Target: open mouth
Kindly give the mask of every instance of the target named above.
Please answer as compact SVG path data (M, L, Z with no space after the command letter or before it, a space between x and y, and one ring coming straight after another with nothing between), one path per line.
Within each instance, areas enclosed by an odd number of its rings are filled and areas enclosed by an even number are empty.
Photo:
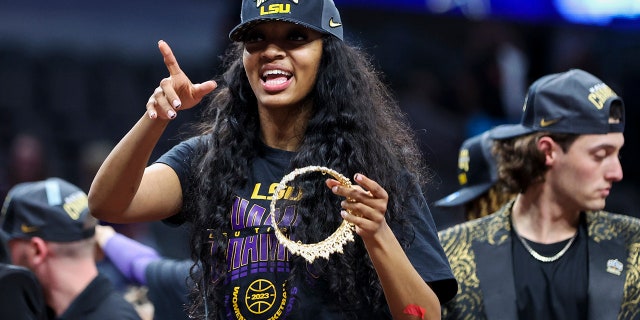
M280 85L287 82L292 77L292 73L277 69L272 70L268 70L264 72L261 78L265 85L270 86Z

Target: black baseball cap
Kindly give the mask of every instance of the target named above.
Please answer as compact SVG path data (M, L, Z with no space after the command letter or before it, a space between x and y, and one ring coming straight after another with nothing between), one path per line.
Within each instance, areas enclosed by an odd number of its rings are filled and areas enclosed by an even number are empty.
M490 130L483 133L472 137L464 141L460 148L458 160L458 178L460 189L435 202L434 205L440 207L450 207L462 205L477 198L488 190L498 181L497 168L496 162L491 152L493 140L490 137Z
M492 139L506 139L541 131L553 133L584 134L604 134L624 131L624 101L607 85L590 73L579 69L572 69L565 72L544 76L537 80L529 87L524 106L520 124L504 125L498 127L492 131ZM612 106L619 108L620 120L616 123L610 123L609 119Z
M98 220L89 214L87 195L76 186L60 178L50 178L42 181L20 183L13 187L9 192L4 202L2 209L1 223L2 229L10 238L19 238L26 239L34 237L39 237L47 241L58 242L71 242L93 237Z
M332 35L343 41L343 27L339 12L332 0L242 0L241 23L232 29L229 35L230 40L238 42L243 40L244 34L253 27L258 24L267 21L283 21L298 24L323 33Z

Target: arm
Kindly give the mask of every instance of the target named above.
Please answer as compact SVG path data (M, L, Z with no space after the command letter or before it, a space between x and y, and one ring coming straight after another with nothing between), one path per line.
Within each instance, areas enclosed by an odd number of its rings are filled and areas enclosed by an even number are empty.
M156 250L118 233L110 226L97 225L96 230L95 237L98 244L106 256L128 280L137 284L147 285L145 276L147 267L150 263L162 259Z
M340 186L338 181L331 179L327 180L327 185L337 194L353 200L342 202L342 215L344 219L356 225L356 233L362 237L382 285L389 308L394 319L440 319L441 310L439 300L435 293L423 279L413 266L384 218L388 201L388 193L374 181L361 174L357 174L355 179L360 187L347 188ZM351 210L350 214L344 210Z
M216 83L210 80L200 84L193 84L179 67L176 59L167 43L160 41L159 47L170 76L162 80L147 103L147 111L144 115L115 147L99 169L89 191L89 205L92 215L104 221L120 223L159 220L177 213L182 203L181 187L177 176L169 166L159 164L147 165L154 148L171 119L175 118L178 109L183 110L191 108L216 87Z

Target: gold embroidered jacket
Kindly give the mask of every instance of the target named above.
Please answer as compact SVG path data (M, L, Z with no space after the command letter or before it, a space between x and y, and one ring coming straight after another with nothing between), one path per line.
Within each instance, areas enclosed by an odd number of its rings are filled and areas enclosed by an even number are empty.
M511 229L510 218L512 201L504 206L494 214L454 226L439 232L439 237L459 286L457 296L443 306L443 319L490 319L517 319L516 298L512 266ZM640 219L603 211L586 212L589 260L588 309L589 320L618 319L640 319Z

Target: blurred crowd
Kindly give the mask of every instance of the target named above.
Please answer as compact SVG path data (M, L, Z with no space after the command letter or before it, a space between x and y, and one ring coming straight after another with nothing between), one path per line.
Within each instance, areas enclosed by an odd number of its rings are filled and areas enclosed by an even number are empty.
M347 40L358 44L368 53L390 84L413 126L430 169L431 181L426 191L428 199L432 202L455 190L458 149L463 141L498 124L518 122L526 87L540 75L576 67L596 74L611 86L627 102L627 141L622 153L624 180L615 185L607 207L613 211L638 216L631 205L633 198L639 196L639 169L633 165L640 160L637 149L638 130L632 121L639 118L636 107L640 98L634 87L640 80L640 64L636 58L640 52L640 30L613 29L573 25L521 23L514 21L473 21L457 17L431 16L416 13L356 10L352 8L343 11L343 20L350 25L346 36ZM153 87L167 72L156 56L132 59L126 52L88 55L59 48L35 51L25 48L19 43L8 42L0 45L0 136L0 196L18 182L38 180L50 176L63 177L87 191L96 170L111 149L141 115L148 95L147 88ZM156 235L172 232L181 237L185 232L171 229L160 223L118 226L118 230L131 237L158 248L163 255L180 258L185 256L184 246ZM191 63L187 60L183 68L194 80L203 81L216 74L222 49L213 49L208 60ZM158 145L154 158L171 147L198 112L181 114ZM462 213L454 210L433 207L432 211L439 229L462 220ZM173 47L177 56L189 53L190 47ZM374 21L385 21L384 26L371 27ZM224 22L224 29L216 32L224 35L229 28ZM226 42L215 47L226 48Z
M637 106L640 102L640 93L634 90L640 79L640 30L634 30L560 24L486 20L474 21L458 17L431 16L406 12L370 11L351 8L343 11L343 22L350 24L345 38L364 49L389 83L408 118L419 141L429 170L430 181L425 191L430 204L458 189L457 172L459 149L463 141L500 124L519 122L526 89L533 80L545 74L579 68L597 75L626 100L626 140L621 159L625 179L614 185L605 210L640 217L632 202L640 196L640 169L633 164L640 162L638 126L634 122L640 119ZM62 177L87 192L97 170L116 143L142 115L149 92L167 72L157 55L131 57L125 52L106 51L102 54L87 54L58 46L34 51L22 42L0 42L0 189L0 200L17 183ZM173 228L159 222L111 226L119 233L157 250L158 256L176 259L189 259L188 234L185 228ZM207 56L207 59L186 60L183 69L195 81L204 81L216 75L220 68L219 57L226 46L226 33L236 16L219 24L220 43L210 52L198 55L185 45L173 46L176 56ZM184 112L178 117L154 150L153 160L177 143L199 112ZM430 207L439 230L466 220L463 207ZM103 265L101 271L108 273L119 291L126 292L129 283L113 266ZM150 47L159 39L147 39Z

